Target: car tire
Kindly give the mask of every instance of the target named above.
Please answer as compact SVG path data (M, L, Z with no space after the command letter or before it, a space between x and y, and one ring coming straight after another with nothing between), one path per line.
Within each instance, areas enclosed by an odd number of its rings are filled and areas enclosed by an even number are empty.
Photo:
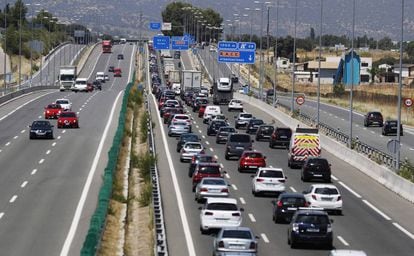
M192 192L195 192L196 187L193 183L192 188Z
M254 197L256 197L260 194L259 193L253 190L252 189L252 193Z
M341 216L342 214L342 210L338 210L334 213L337 215Z
M181 158L180 157L180 162L184 162L185 161Z
M228 108L228 112L231 112L233 110L230 108Z
M235 129L239 129L239 127L237 123L235 125Z
M205 235L206 234L208 233L208 230L204 230L200 225L200 230L201 234Z
M225 152L225 159L227 160L231 159L230 158L227 152Z

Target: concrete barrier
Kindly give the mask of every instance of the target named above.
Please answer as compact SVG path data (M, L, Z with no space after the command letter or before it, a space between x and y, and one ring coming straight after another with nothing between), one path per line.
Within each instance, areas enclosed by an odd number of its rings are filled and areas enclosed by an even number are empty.
M358 169L363 173L369 176L392 191L414 204L414 183L411 182L401 177L384 166L378 164L367 157L347 147L343 144L332 139L322 134L321 135L321 144L323 149L337 156L340 156L341 159ZM255 98L237 93L235 93L235 98L239 99L256 107L275 118L293 130L297 127L298 123L302 127L306 127L306 125L291 117L287 114Z
M17 92L10 93L2 97L0 97L0 104L4 103L11 100L15 99L25 94L27 94L35 91L42 90L53 89L57 89L57 87L55 86L33 86L35 87L26 88L21 90L15 91Z

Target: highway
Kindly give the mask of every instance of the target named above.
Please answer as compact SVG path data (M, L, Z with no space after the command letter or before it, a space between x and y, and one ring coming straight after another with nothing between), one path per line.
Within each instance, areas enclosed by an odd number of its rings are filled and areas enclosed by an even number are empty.
M392 139L396 139L396 135L390 135L386 136L382 135L382 128L377 126L373 127L364 127L364 113L360 113L353 111L353 138L358 138L361 142L365 143L386 153L391 154L387 148L388 141ZM348 135L349 133L349 109L339 107L321 102L320 107L320 121ZM211 74L215 71L216 77L221 75L228 76L232 73L228 64L222 63L218 63L213 60L217 60L217 53L209 51L208 47L205 47L205 49L200 51L200 55L203 59ZM408 127L404 127L404 136L401 137L401 160L408 158L413 164L414 160L414 130ZM317 117L317 101L307 98L306 97L305 102L301 107L295 102L295 109L299 109L303 113L314 118L315 121ZM279 104L286 106L290 109L291 103L291 97L283 95L278 97ZM247 84L246 79L241 78L241 84ZM260 93L252 88L258 96ZM235 68L233 68L233 73L237 73ZM388 119L385 115L383 119Z
M119 66L123 72L122 78L114 78L110 72L110 80L103 85L103 90L86 93L60 92L56 90L37 91L9 102L0 107L0 163L1 167L0 178L0 246L2 255L78 255L88 229L91 215L96 207L97 195L101 182L101 176L106 165L107 156L116 127L124 88L132 76L130 71L134 64L135 45L114 45L112 54L101 54L100 46L95 48L79 76L93 80L97 71L106 71L109 65ZM55 140L29 140L28 127L34 119L43 119L43 107L59 98L67 98L73 103L72 110L78 113L80 129L56 129L56 120L51 120L55 125ZM53 65L53 59L66 51L58 51L52 58L49 65ZM116 60L119 53L124 53L124 60ZM86 183L89 177L91 184Z
M369 255L411 255L414 248L414 225L412 221L413 205L385 188L342 160L340 156L334 156L323 150L323 155L332 165L333 182L341 192L344 204L343 216L330 215L333 220L334 247L344 249L362 249ZM168 130L153 111L153 119L156 123L156 142L158 158L164 161L158 161L160 171L163 200L166 216L167 239L171 255L211 255L213 236L201 235L199 229L199 204L194 201L194 195L191 190L191 180L187 174L189 164L179 162L179 153L175 152L176 139L165 136ZM238 200L239 206L244 208L243 219L243 226L249 226L259 237L259 255L328 255L328 251L316 248L290 249L287 243L287 224L276 224L272 222L272 206L271 201L275 197L254 197L251 193L251 173L237 173L237 161L224 160L224 153L225 145L217 145L214 137L206 135L207 126L187 107L188 113L193 117L193 131L201 137L203 145L207 148L207 153L216 156L227 173L226 178L231 185L230 195ZM261 151L267 156L267 166L282 167L288 177L287 184L287 191L300 192L306 189L311 183L305 183L300 180L300 169L290 169L287 165L287 150L275 149L270 149L267 142L254 142L254 149ZM284 126L276 119L260 111L254 106L244 104L245 110L268 123L274 120L276 126ZM188 52L182 52L182 62L185 69L193 69ZM233 126L235 113L228 113L227 108L223 105L222 110ZM215 66L216 77L228 75L228 70ZM154 111L156 99L152 97L151 101ZM208 66L209 72L213 72L212 66Z

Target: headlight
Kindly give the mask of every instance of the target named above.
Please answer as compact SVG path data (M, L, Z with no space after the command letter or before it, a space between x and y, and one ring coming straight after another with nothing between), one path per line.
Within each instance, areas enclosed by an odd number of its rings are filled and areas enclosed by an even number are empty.
M329 223L327 227L327 231L328 233L332 232L332 227Z
M294 223L292 227L292 231L295 232L299 232L299 225L296 223Z

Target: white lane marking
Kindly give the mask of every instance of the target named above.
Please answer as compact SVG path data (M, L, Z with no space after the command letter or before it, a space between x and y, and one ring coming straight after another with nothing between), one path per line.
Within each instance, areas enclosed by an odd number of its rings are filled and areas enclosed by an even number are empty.
M24 181L21 185L21 188L24 188L28 183L28 181Z
M78 116L80 112L78 110L77 114Z
M63 130L62 133L63 134L67 131L65 130Z
M248 215L250 219L252 222L256 222L256 220L253 214L249 213Z
M211 144L207 141L204 142L208 145Z
M362 199L363 202L376 212L380 215L385 219L389 221L391 220L391 218L377 208L369 202L368 201L364 199L363 201Z
M46 152L46 156L47 155L51 153L51 150L47 150Z
M0 219L2 219L2 217L3 217L5 213L3 212L1 212L0 215Z
M37 118L41 119L43 117L41 115Z
M234 190L238 190L237 186L233 184L231 184L231 185Z
M398 228L398 229L404 233L413 240L414 240L414 234L411 233L403 227L397 223L395 222L393 222L393 225Z
M267 234L261 233L261 236L263 240L265 243L269 243L270 242L267 236L265 235Z
M362 198L361 196L345 184L341 181L337 182L346 189L353 194L358 198Z
M202 133L202 130L199 129L199 131L198 129L199 133Z
M197 124L197 122L195 121L192 122L195 124ZM198 126L197 127L198 129Z
M361 125L357 124L354 126L358 127Z
M79 112L80 111L84 108L80 107L82 108L79 108Z
M18 197L17 195L12 195L14 196L10 199L9 203L14 203Z
M36 174L37 170L38 169L33 169L31 173L31 175L32 175Z
M1 148L0 150L0 154L2 152Z
M335 118L340 118L337 116L335 116Z
M363 130L367 130L366 126L365 128L364 126Z
M414 148L409 148L410 151L414 151Z
M216 155L213 156L217 159L218 159L218 156Z
M345 119L343 118L340 119L343 121L345 121Z
M54 147L57 143L55 141L53 144L52 142L52 147Z
M197 130L199 127L199 125L196 125Z
M117 96L114 102L103 133L96 152L93 162L88 174L87 179L82 191L72 222L60 254L62 256L68 255L70 247L76 232L80 219L86 200L95 172L97 168L98 162L101 155L103 149L104 143L108 134L109 128L112 122L116 106L119 99L123 93L123 91L120 91Z
M41 95L23 104L7 114L1 117L0 120L1 121L3 120L17 111L27 105L34 101L35 101L40 98L50 94L53 93L55 93L55 91L52 91L52 92Z
M21 133L24 133L25 131L26 130L22 130Z
M268 167L273 168L273 166L271 165Z
M13 139L17 139L19 137L17 135L13 137Z
M340 180L335 176L331 174L331 178L336 181Z
M337 236L338 240L340 240L345 246L349 246L349 244L343 237L339 236Z
M205 135L202 135L202 138L205 139L206 138Z
M330 112L329 116L333 116L332 112L331 114Z
M213 148L209 148L209 149L212 153L214 151Z
M10 142L8 142L4 145L7 146L8 146L12 143Z
M375 134L375 132L373 131L370 132L373 134Z
M221 162L220 167L223 168L224 168L224 166Z
M44 159L40 159L42 160L39 160L39 164L42 164L44 161Z
M293 191L291 192L297 192L295 188L291 186L290 185L290 189Z
M385 136L381 134L380 137L383 138Z
M246 203L243 197L240 197L239 199L241 203L241 204L245 205Z
M231 179L230 175L227 173L226 172L225 176L227 179Z
M57 138L58 140L61 139L61 136L58 136Z

